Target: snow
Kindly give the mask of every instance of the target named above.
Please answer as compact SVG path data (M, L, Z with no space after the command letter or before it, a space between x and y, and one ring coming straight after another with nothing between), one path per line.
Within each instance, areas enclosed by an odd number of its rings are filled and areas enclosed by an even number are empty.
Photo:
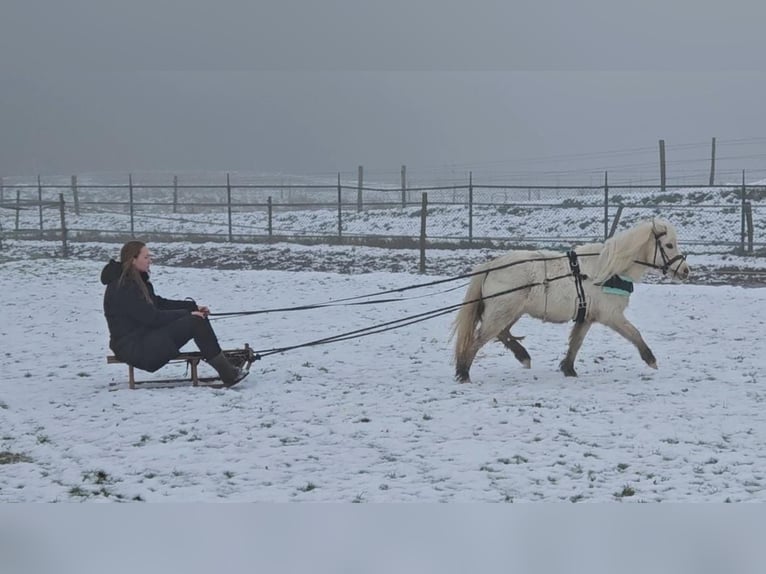
M766 501L766 424L762 342L766 331L766 288L650 283L636 286L628 313L658 358L659 370L648 369L630 344L602 326L592 329L577 360L578 379L565 378L556 368L565 351L569 327L523 319L514 330L532 354L532 368L525 371L499 343L486 346L474 362L471 385L454 382L449 329L453 314L368 337L271 355L254 364L249 377L232 389L193 388L110 390L110 383L126 383L127 367L106 364L108 335L101 309L103 288L98 279L107 252L114 257L119 246L96 246L91 253L72 258L20 257L0 262L0 287L4 300L0 394L0 501L343 501L347 502L476 501ZM157 292L167 298L191 296L216 312L251 310L315 303L416 284L451 275L444 265L440 275L382 272L350 275L336 272L193 268L154 264L153 279ZM218 319L213 324L225 349L248 343L259 351L301 343L457 303L464 291L445 291L449 284L406 293L425 296L393 303ZM332 257L375 256L374 248L302 247ZM139 380L182 374L184 367L173 364L152 375L138 371ZM245 260L280 246L240 247ZM189 258L205 246L188 245ZM156 252L183 248L157 245ZM6 254L20 248L11 241Z

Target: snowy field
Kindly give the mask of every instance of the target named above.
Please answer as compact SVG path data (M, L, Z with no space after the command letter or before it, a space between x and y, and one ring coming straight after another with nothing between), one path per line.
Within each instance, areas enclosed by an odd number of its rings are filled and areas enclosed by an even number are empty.
M343 501L347 502L526 501L766 501L766 425L763 340L766 335L766 289L729 286L638 284L627 313L657 355L659 370L648 369L632 346L602 326L592 329L576 363L580 378L567 380L556 368L565 351L569 327L522 319L513 332L525 336L533 367L525 371L499 343L486 346L472 367L473 384L454 383L449 329L453 314L370 337L264 357L241 384L229 390L194 388L110 390L110 383L125 383L126 367L106 364L108 334L101 309L103 286L97 280L105 259L99 256L69 259L20 257L0 263L0 287L5 305L0 331L2 369L0 396L0 501ZM169 298L191 296L218 312L260 309L319 302L420 283L433 279L409 273L376 272L356 275L309 271L195 269L154 264L152 277L158 293ZM430 295L394 303L219 319L214 324L225 349L248 343L259 350L304 342L460 302L464 290L443 291L453 284L407 294ZM169 366L154 375L139 372L139 378L182 374L183 366Z

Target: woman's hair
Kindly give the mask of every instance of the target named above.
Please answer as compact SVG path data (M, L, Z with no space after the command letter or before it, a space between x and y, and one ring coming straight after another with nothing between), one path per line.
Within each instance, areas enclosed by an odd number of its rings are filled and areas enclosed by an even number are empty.
M132 240L124 244L120 253L120 260L122 268L120 283L123 284L127 281L134 281L138 286L141 292L147 301L152 302L152 301L145 284L139 272L132 263L137 258L141 251L146 245L145 243L137 240Z

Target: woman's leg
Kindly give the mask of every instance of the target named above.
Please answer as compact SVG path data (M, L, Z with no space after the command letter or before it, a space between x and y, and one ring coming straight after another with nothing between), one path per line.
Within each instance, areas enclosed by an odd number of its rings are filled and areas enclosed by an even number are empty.
M189 340L193 339L200 350L203 357L207 360L211 359L221 353L221 349L216 336L208 319L205 319L191 314L175 321L166 327L168 333L173 341L179 349L185 345Z

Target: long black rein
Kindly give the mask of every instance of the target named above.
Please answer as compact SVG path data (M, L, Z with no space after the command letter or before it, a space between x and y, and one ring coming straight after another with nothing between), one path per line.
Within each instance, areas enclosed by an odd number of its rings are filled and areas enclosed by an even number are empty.
M533 287L545 285L550 282L569 277L571 272L542 281L512 288L493 294L413 315L383 323L300 344L264 350L255 351L255 359L257 360L268 355L281 353L295 349L314 346L358 338L391 330L417 323L450 313L463 306L468 305ZM491 270L484 270L480 273L489 273Z
M393 302L407 300L402 298L377 299L365 301L358 301L362 299L366 299L403 292L415 289L429 287L450 282L461 280L526 263L535 262L544 262L562 259L566 259L568 255L521 260L448 278L372 293L339 299L322 303L302 305L291 307L275 308L246 311L210 313L210 318L220 318L264 314L278 312L290 312L337 306L345 306L364 305ZM580 257L599 255L594 253L580 254ZM443 291L450 291L454 288Z
M392 330L441 316L454 311L465 305L469 305L517 291L545 285L553 281L574 276L577 284L578 298L584 303L581 280L587 277L580 275L577 257L597 256L599 253L576 254L571 251L561 256L521 260L452 277L393 289L379 292L344 298L329 302L291 307L235 312L211 313L210 316L218 318L304 310L343 305L363 305L402 301L406 298L375 299L366 301L358 301L365 299L461 280L526 263L569 259L571 272L551 278L547 278L543 281L512 288L493 294L390 321L299 344L255 351L255 360L269 355L287 352L291 350L359 338ZM659 234L655 233L655 258L658 249L663 257L664 266L658 266L652 263L637 261L635 263L659 269L666 273L669 266L678 260L685 260L685 256L678 255L669 260L661 244L660 238L664 233Z

